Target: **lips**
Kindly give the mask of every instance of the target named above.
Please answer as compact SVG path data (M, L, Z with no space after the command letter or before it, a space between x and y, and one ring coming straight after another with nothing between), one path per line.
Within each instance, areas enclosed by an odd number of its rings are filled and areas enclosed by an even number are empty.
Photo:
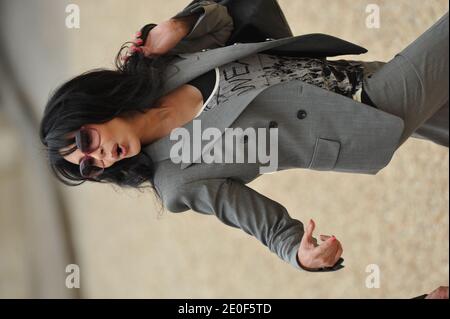
M113 148L112 153L112 154L115 160L124 158L127 154L127 149L123 146L116 143Z
M119 154L119 147L117 143L116 143L113 148L112 154L114 158L115 159L119 159L120 155Z
M122 149L122 157L124 157L128 155L128 148L125 146L121 145Z

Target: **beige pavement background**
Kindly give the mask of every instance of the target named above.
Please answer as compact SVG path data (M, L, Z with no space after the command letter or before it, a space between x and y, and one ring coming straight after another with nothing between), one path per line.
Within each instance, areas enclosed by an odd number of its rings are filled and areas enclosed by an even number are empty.
M86 297L191 298L409 298L432 290L440 285L449 285L449 178L449 149L425 141L410 139L398 151L389 165L376 176L302 170L291 170L263 176L248 185L286 206L292 217L307 222L310 217L316 221L318 234L334 234L342 241L346 268L337 272L317 274L298 271L282 261L256 240L240 230L228 227L213 216L206 216L191 212L179 214L165 213L162 218L157 219L153 195L121 190L105 185L86 185L76 188L62 187L70 206L70 219L81 275L82 296ZM449 9L446 0L369 0L315 0L279 0L295 35L318 32L334 35L366 47L370 51L362 56L348 56L339 58L387 61L422 33ZM184 0L76 1L81 10L81 29L67 30L61 44L68 47L67 77L95 67L113 67L112 61L121 44L129 39L143 24L165 20L180 10L189 2ZM365 29L365 6L370 3L379 4L381 11L381 29ZM381 286L377 289L366 289L366 266L377 264L381 272ZM0 271L0 296L9 296L7 289L25 280L17 275L8 281ZM17 290L17 296L27 296L26 291ZM24 267L16 257L17 270Z

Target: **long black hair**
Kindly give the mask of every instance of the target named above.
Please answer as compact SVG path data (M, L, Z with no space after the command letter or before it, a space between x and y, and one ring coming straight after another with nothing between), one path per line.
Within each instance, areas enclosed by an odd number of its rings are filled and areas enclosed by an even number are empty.
M76 186L88 181L103 183L110 183L123 187L139 189L146 188L145 182L149 182L157 198L161 200L153 181L154 172L152 159L142 150L138 155L118 161L113 165L104 169L103 173L95 179L86 178L81 176L79 166L62 158L76 150L76 145L62 153L61 149L75 144L75 137L69 138L69 133L79 130L82 125L104 123L127 112L138 112L142 113L153 106L160 95L162 84L162 73L172 56L164 55L151 58L138 51L129 56L126 61L122 61L122 51L126 49L131 42L125 42L120 49L115 58L115 70L99 68L88 71L71 79L54 90L48 100L40 126L40 140L45 146L50 168L58 180L69 186Z

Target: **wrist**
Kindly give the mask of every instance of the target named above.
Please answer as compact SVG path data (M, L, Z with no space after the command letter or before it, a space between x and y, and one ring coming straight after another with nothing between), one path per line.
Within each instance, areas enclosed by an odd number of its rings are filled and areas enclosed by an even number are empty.
M300 257L298 252L296 257L298 265L303 269L307 271L309 271L313 272L322 270L322 268L311 268L307 266L305 266L305 264L300 261Z

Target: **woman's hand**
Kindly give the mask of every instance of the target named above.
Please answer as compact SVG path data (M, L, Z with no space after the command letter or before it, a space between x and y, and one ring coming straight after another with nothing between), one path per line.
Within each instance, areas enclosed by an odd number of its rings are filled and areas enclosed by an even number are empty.
M425 299L449 299L449 287L447 286L442 286L436 289L425 297Z
M151 29L144 43L142 39L138 39L134 40L135 44L130 47L129 54L139 51L143 53L145 56L152 57L166 54L178 44L184 37L188 35L199 16L199 14L195 14L190 16L180 18L172 19L162 22ZM136 34L136 38L141 35L139 30Z
M320 268L334 266L339 259L343 252L343 249L339 241L333 236L321 235L320 237L323 242L321 245L317 246L313 237L313 233L315 226L314 222L311 218L303 236L297 255L300 265L307 270L316 270Z

